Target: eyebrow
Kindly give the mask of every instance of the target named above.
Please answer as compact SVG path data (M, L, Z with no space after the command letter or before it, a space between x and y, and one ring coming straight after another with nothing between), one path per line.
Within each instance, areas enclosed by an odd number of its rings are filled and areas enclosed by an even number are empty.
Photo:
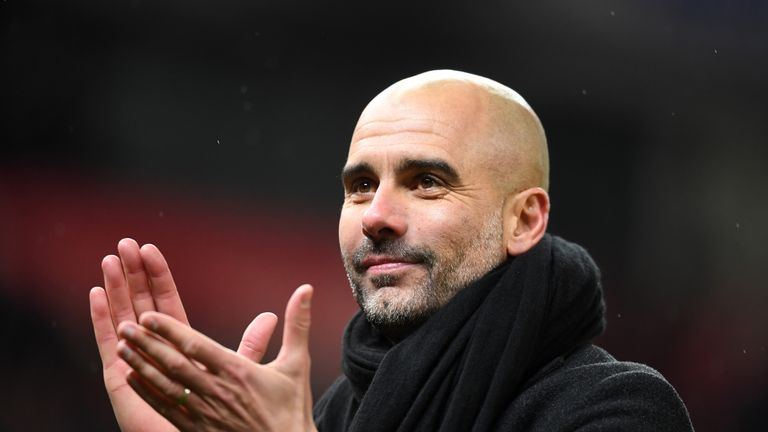
M403 159L397 166L396 170L398 174L408 171L428 171L437 172L441 174L446 182L454 184L460 183L460 177L457 170L447 162L441 159ZM344 167L341 174L342 181L346 183L351 179L364 174L371 174L376 172L370 163L362 162Z
M369 174L374 172L373 167L369 164L364 162L348 166L345 166L342 171L341 176L343 182L347 183L349 180L364 174Z
M430 171L440 173L448 183L454 184L459 183L460 177L456 169L452 167L449 163L441 159L405 159L399 163L397 169L398 173L409 171Z

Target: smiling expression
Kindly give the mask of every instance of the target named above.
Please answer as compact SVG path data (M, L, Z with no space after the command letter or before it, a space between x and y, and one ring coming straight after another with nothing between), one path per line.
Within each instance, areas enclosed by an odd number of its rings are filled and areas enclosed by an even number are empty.
M363 113L354 132L342 178L345 194L339 225L340 246L344 263L354 295L370 323L391 335L407 330L421 323L465 286L490 270L506 258L502 217L505 195L499 186L493 155L489 150L487 128L488 96L467 84L445 82L422 88L386 92L372 101Z

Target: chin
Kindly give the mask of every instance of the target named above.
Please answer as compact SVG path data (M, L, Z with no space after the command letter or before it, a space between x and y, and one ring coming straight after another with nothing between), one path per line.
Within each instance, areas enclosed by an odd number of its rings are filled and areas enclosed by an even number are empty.
M401 326L423 321L426 316L430 315L434 307L430 307L410 289L396 286L387 287L376 288L366 294L362 302L358 301L361 308L371 322L383 326Z
M370 278L350 279L354 297L363 312L371 324L382 330L396 328L409 328L419 324L431 315L440 305L436 304L437 299L424 288L425 282L424 277L396 277L390 274L386 274Z
M414 301L412 293L407 288L396 286L383 286L385 287L376 288L367 296L369 303L380 309L404 310L412 306Z

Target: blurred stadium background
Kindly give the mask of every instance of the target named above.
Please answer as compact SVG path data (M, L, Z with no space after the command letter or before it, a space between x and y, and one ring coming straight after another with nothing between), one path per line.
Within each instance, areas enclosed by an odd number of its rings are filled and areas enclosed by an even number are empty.
M370 98L395 80L430 69L451 68L486 75L520 91L540 115L550 139L553 208L550 231L587 246L602 268L608 307L608 330L599 342L619 358L648 363L661 371L679 389L698 431L767 431L768 383L768 270L764 248L768 241L768 163L768 3L757 0L725 2L710 0L480 2L451 6L422 5L399 0L383 3L328 1L77 1L3 0L0 4L0 268L0 366L4 376L0 410L0 430L100 431L117 429L101 380L100 365L89 322L87 292L101 283L99 262L123 236L158 245L170 262L194 327L234 348L244 327L260 311L281 312L290 292L303 281L316 285L312 348L315 392L319 395L339 371L340 334L355 309L338 255L336 224L342 196L339 175L356 117Z

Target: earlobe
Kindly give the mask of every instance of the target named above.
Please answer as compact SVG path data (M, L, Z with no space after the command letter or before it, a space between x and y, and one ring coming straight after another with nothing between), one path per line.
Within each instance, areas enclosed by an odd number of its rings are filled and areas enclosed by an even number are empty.
M504 207L504 220L505 242L508 254L512 256L520 255L536 245L546 232L549 212L549 198L547 193L544 189L538 187L525 190L516 194Z

